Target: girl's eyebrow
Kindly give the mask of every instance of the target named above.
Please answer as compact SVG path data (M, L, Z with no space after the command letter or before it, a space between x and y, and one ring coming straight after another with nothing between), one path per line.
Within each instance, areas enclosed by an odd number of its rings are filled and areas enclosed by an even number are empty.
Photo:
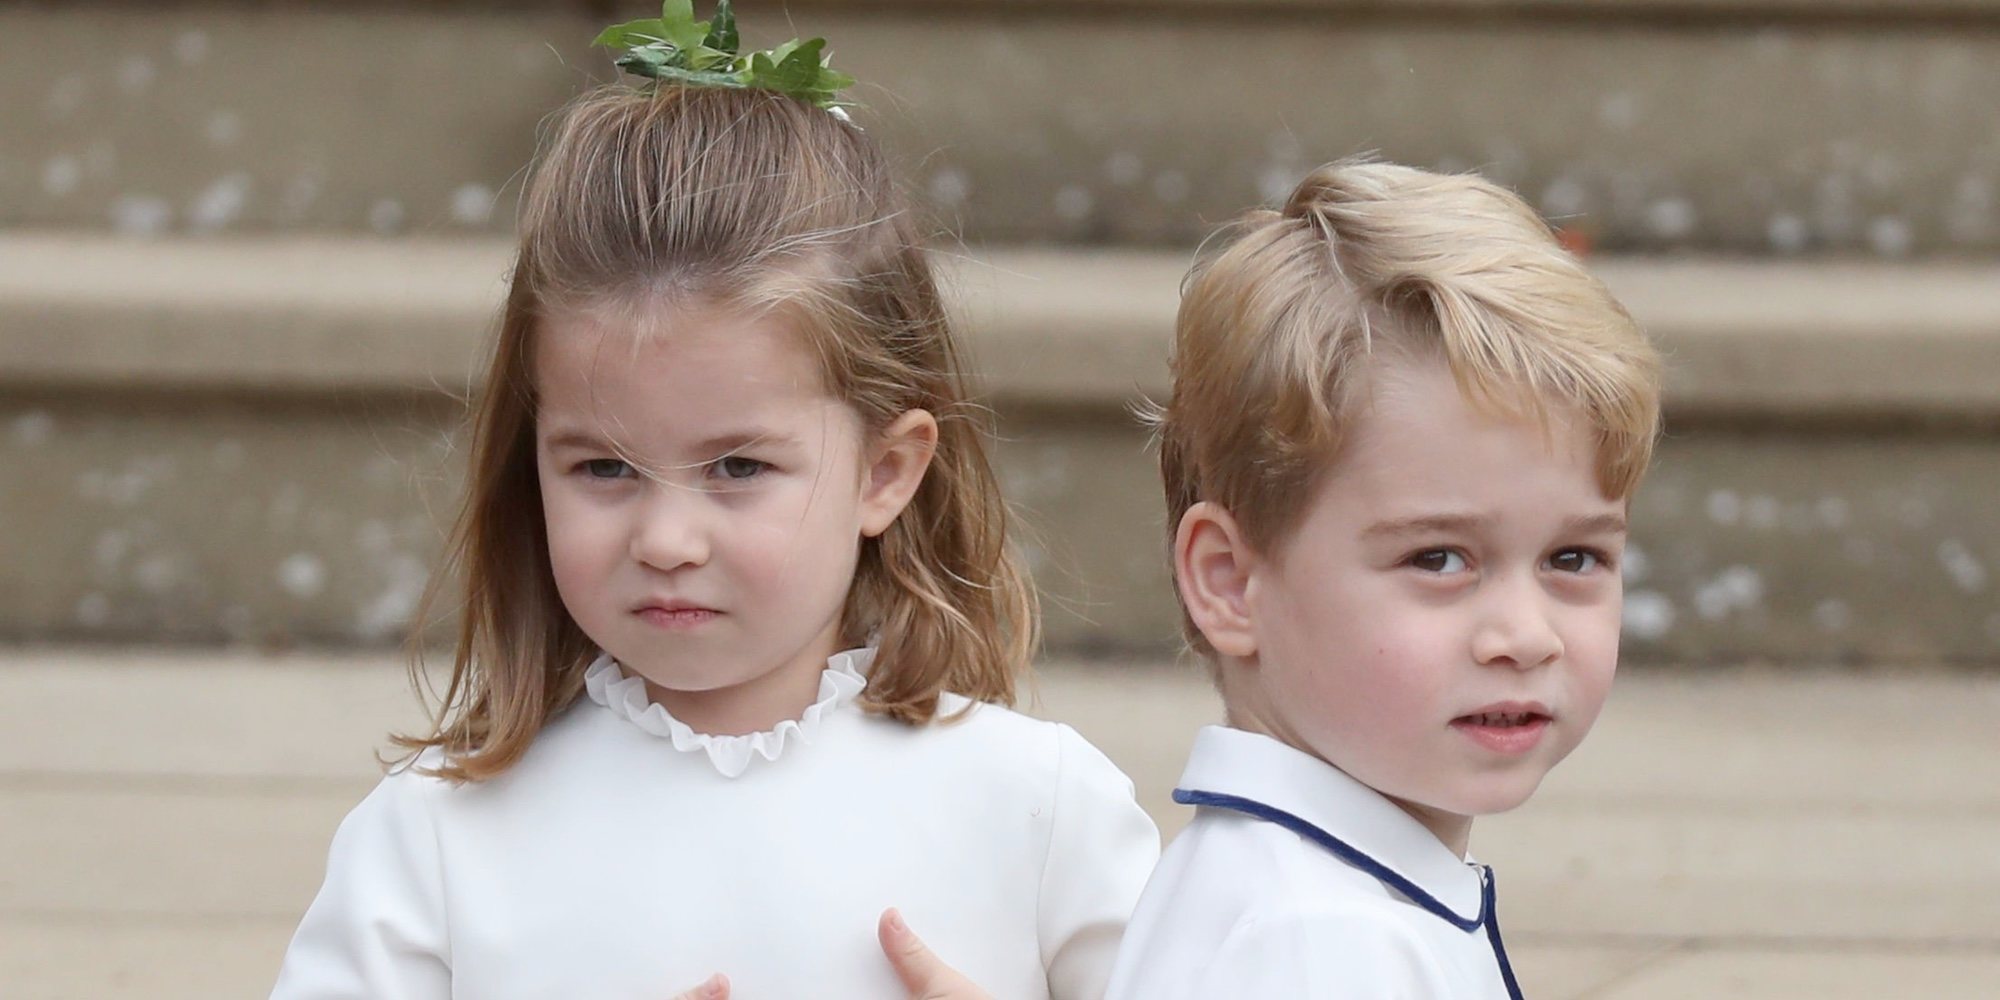
M694 454L727 454L752 446L783 446L797 444L796 435L763 428L752 427L722 433L700 441L691 448ZM559 429L546 440L548 450L610 450L613 446L601 435L578 429Z
M753 446L784 446L796 444L798 440L794 435L778 431L759 428L750 428L713 436L696 444L693 449L696 454L727 454Z

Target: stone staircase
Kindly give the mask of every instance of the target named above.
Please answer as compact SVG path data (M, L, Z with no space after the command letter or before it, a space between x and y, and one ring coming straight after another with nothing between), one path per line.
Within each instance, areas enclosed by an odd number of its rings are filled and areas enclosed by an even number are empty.
M2000 1L1079 0L1075 3L828 2L791 2L794 22L837 40L837 63L864 79L865 116L959 240L947 243L966 330L1001 418L1006 485L1034 528L1029 550L1049 599L1051 646L1066 652L1161 652L1175 641L1154 473L1129 404L1159 392L1178 279L1200 234L1323 160L1369 148L1404 162L1481 170L1518 188L1568 231L1670 353L1669 438L1638 506L1627 615L1629 658L1643 662L2000 663L2000 136ZM0 375L0 640L379 645L402 637L456 492L451 435L497 305L515 193L541 117L607 66L579 42L643 3L370 4L342 13L224 0L146 13L103 2L0 10ZM753 1L741 10L753 39L790 31Z

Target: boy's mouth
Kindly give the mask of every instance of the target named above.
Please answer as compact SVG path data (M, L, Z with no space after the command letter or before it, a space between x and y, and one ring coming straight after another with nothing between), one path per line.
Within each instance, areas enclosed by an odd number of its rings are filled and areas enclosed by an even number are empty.
M1485 707L1479 711L1460 716L1452 720L1451 727L1487 750L1506 755L1525 753L1537 746L1553 717L1546 707L1536 703L1509 703Z

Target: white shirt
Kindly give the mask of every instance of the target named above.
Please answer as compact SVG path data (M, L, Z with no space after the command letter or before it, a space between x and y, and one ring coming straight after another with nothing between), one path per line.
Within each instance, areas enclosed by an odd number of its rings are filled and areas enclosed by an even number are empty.
M1506 1000L1519 998L1495 921L1490 871L1456 857L1439 839L1387 798L1319 759L1262 735L1212 725L1201 730L1174 798L1199 807L1191 824L1169 847L1144 892L1113 974L1108 1000L1171 1000L1221 997Z
M405 770L389 775L342 823L332 843L325 883L295 935L272 996L284 1000L398 1000L667 997L723 971L737 1000L888 999L905 995L876 943L877 916L893 905L939 954L1001 997L1099 1000L1128 917L1158 852L1157 830L1134 800L1130 780L1070 728L979 704L962 721L915 727L865 713L854 705L869 652L836 655L822 676L820 698L800 719L749 737L697 735L645 698L643 681L602 658L586 674L587 696L553 719L518 765L488 782L459 786ZM968 704L947 695L941 716Z

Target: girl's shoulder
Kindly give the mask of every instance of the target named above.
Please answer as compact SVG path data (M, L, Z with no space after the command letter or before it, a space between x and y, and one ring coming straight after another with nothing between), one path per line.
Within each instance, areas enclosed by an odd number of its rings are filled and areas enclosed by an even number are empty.
M912 725L872 716L871 725L893 748L910 750L914 758L963 775L1015 780L1043 788L1077 783L1119 790L1129 798L1133 784L1111 760L1069 724L1037 718L1002 705L974 701L948 692L941 697L936 719L926 725Z

